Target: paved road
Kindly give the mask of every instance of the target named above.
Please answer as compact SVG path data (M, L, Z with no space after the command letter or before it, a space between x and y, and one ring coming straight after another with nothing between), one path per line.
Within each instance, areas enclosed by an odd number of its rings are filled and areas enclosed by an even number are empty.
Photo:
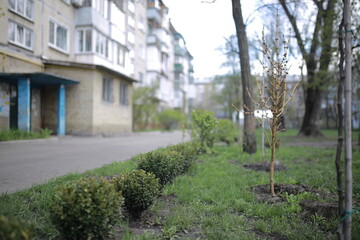
M138 154L147 152L162 147L182 142L184 137L181 131L175 132L158 132L134 133L118 137L105 138L99 137L94 137L90 138L69 136L52 139L10 143L4 142L0 142L0 193L8 192L9 193L28 188L34 184L43 183L52 178L64 175L73 172L83 172L87 170L97 168L115 161L124 161Z

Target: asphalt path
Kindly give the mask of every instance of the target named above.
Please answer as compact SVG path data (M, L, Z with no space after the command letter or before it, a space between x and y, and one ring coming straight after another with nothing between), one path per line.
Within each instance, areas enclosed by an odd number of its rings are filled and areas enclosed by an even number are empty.
M80 173L88 170L97 168L115 161L125 161L138 154L175 144L188 140L188 136L184 137L181 131L173 132L151 132L133 133L121 136L113 137L80 137L68 136L41 140L37 140L6 142L0 142L0 193L10 193L28 188L35 184L44 183L52 178L64 175L68 173Z

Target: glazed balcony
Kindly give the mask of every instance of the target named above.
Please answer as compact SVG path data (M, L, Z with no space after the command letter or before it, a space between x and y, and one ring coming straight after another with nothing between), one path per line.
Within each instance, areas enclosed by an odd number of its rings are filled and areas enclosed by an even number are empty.
M175 63L174 66L174 70L177 72L183 72L184 68L183 64L177 63Z

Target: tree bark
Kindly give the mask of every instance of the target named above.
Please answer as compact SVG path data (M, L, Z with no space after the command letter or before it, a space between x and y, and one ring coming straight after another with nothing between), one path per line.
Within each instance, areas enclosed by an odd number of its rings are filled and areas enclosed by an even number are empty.
M252 90L249 54L247 37L246 32L246 27L243 19L241 5L240 0L232 0L232 4L233 18L235 23L237 39L238 39L239 52L241 71L242 84L243 92L243 103L248 109L253 110L254 106L250 96L248 95L252 93ZM256 136L255 138L256 121L254 115L250 114L245 114L244 126L243 151L252 154L256 152Z
M351 89L352 73L352 46L351 19L350 0L344 0L344 15L345 37L345 119L344 117L345 125L345 179L346 183L345 188L345 210L348 215L345 219L344 228L344 232L345 240L351 240L352 218L351 214L352 210L352 196L353 192L352 185L352 125L351 101L352 93Z
M316 136L321 135L319 123L321 114L321 104L324 94L323 88L326 86L328 79L326 75L331 58L331 52L332 54L331 46L333 31L333 25L335 17L335 4L336 0L328 0L326 5L314 0L314 2L318 8L310 49L308 52L306 49L305 42L302 38L295 16L290 11L285 0L279 0L280 3L294 30L296 39L301 53L306 63L308 75L308 81L306 86L305 113L300 130L299 135L310 136ZM321 1L325 2L326 0Z
M344 88L345 75L344 66L345 57L343 35L344 37L344 19L343 17L339 27L339 38L338 36L339 44L340 61L339 64L339 77L337 97L337 118L338 136L338 140L336 154L335 162L337 178L338 205L338 211L340 220L344 215L343 213L344 209L344 204L343 185L342 174L341 159L343 143L343 133L344 129L343 124L343 106L344 94L343 96ZM338 226L337 233L339 240L343 240L343 227L344 225L342 221L340 221Z

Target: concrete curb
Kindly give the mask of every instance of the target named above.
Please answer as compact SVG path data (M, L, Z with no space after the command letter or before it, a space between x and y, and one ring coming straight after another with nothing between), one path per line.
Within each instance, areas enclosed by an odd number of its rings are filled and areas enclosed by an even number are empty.
M20 140L4 141L0 141L0 145L11 144L28 143L35 143L40 142L38 143L44 142L59 141L59 137L54 136L49 138L34 139Z

